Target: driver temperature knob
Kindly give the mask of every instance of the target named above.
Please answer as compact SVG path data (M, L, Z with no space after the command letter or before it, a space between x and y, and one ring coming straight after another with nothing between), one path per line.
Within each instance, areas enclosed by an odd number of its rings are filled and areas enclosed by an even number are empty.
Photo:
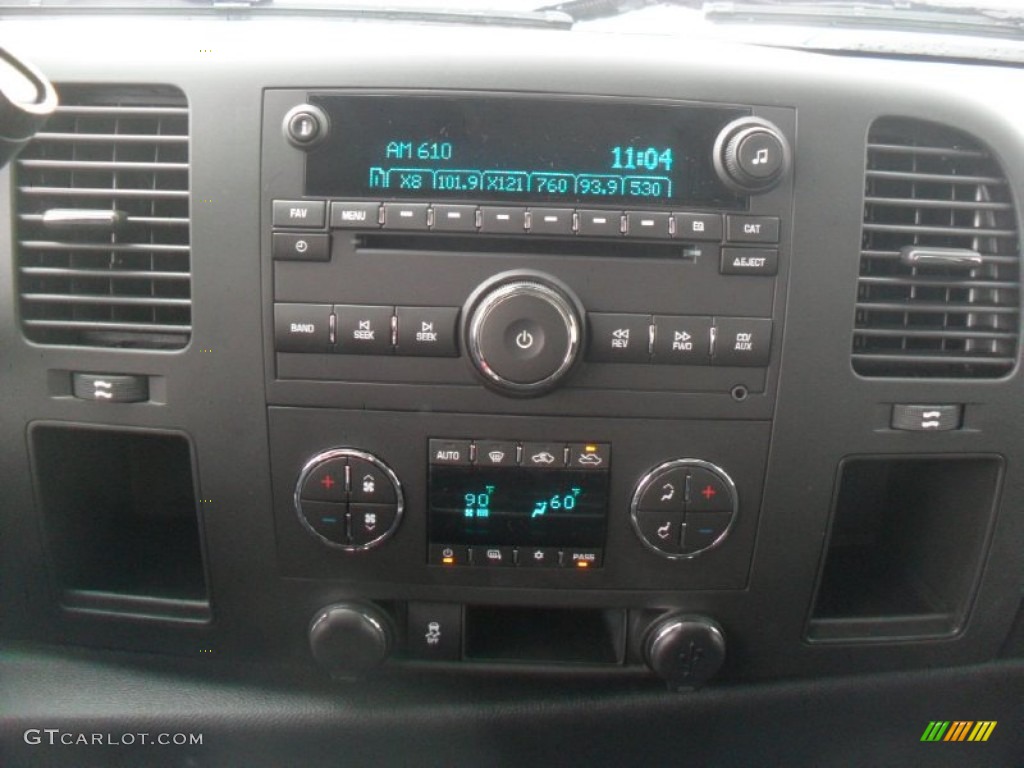
M464 342L472 367L486 384L503 394L514 396L535 396L551 390L565 378L576 364L583 344L584 326L582 305L570 289L555 278L540 272L514 271L500 274L479 287L470 297L464 309Z

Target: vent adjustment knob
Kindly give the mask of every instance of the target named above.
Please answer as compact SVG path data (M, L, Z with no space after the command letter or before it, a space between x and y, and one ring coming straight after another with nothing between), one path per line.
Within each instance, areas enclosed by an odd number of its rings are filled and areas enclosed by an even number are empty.
M390 653L393 644L394 632L389 618L375 606L359 603L337 603L326 607L317 613L311 622L308 632L310 650L315 660L335 677L354 677L372 670L384 662Z
M748 117L735 120L723 128L718 137L714 149L714 162L716 171L724 183L735 191L745 194L764 192L776 186L788 171L791 161L790 149L784 136L775 125L759 118Z
M643 642L644 658L650 669L665 680L672 689L699 687L712 678L720 669L725 659L725 638L721 627L713 620L704 616L672 614L655 621L647 631Z

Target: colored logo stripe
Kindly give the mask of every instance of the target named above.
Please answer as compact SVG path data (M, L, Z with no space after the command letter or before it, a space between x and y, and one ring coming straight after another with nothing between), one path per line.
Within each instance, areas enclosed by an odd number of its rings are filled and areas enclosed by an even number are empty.
M923 742L961 742L965 741L982 742L988 741L998 721L930 721L920 739Z
M969 732L970 728L974 725L973 721L954 721L946 735L943 741L963 741Z
M920 739L922 742L927 741L940 741L950 725L949 721L930 721Z
M968 741L974 741L983 742L988 740L998 721L978 721L968 737Z

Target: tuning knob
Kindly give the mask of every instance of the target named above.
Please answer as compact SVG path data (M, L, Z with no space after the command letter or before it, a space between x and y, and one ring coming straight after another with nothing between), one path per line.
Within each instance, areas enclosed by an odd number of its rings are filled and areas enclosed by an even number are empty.
M714 147L714 163L716 171L724 183L735 191L745 194L764 192L776 186L782 179L790 167L791 157L789 146L783 134L774 124L760 118L746 117L731 122L721 130Z
M470 296L463 311L465 344L471 364L484 382L504 395L529 396L542 394L557 386L569 373L577 362L583 343L583 307L571 290L555 278L539 272L515 271L498 275L482 285Z
M394 635L390 620L380 611L369 605L350 603L337 603L324 608L313 618L308 631L310 649L315 660L335 677L354 677L372 670L381 664L388 656L391 650Z
M696 688L702 686L718 672L725 658L725 639L721 627L711 619L700 616L673 614L657 620L648 630L643 643L645 660L649 667L673 688Z

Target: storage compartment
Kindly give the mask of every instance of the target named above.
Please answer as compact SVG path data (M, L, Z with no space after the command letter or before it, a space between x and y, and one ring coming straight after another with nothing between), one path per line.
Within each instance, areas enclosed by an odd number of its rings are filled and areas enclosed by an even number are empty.
M811 640L865 640L952 635L963 627L982 565L995 508L1003 462L997 457L948 458L944 457L849 458L841 467L833 519L808 635Z
M185 436L175 433L42 425L35 425L30 432L35 481L53 573L65 608L157 616L197 621L210 620L190 443Z
M625 613L617 610L489 607L467 606L465 613L465 657L469 660L540 663L616 664L622 662L625 636Z

